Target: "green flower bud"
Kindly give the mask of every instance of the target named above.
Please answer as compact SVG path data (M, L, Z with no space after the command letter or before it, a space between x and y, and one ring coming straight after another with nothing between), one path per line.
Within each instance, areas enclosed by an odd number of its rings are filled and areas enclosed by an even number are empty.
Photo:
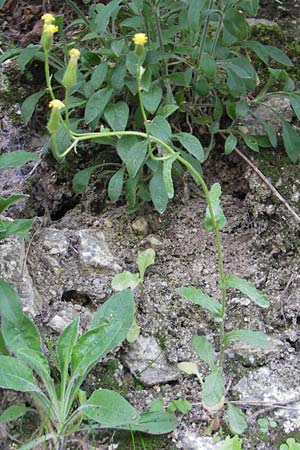
M77 76L77 71L78 61L80 57L80 51L77 49L71 49L69 53L70 59L67 66L62 82L63 86L67 89L69 89L76 84Z
M47 127L51 135L57 132L59 128L60 124L60 110L65 107L64 103L59 100L55 99L51 101L50 100L49 106L52 110L51 111L50 117L48 122Z

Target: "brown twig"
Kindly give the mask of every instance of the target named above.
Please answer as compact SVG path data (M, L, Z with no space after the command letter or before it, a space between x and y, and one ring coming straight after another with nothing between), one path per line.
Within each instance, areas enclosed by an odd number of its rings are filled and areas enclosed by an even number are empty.
M272 192L277 198L285 207L290 213L299 224L300 222L300 217L288 203L276 189L272 184L258 168L241 152L241 150L236 147L235 152L246 162L261 179L264 183Z

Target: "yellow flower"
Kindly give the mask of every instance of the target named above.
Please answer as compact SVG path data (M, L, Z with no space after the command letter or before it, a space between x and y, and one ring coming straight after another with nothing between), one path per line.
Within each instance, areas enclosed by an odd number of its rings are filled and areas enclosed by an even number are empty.
M54 16L52 14L48 13L44 14L41 18L44 22L46 24L50 24L54 22L55 20Z
M136 33L133 38L133 41L135 45L138 45L143 46L147 43L148 39L148 38L145 33Z
M60 110L64 108L65 106L63 102L57 99L54 99L49 102L49 108L55 109L56 110Z
M58 32L58 26L52 25L54 24L45 23L43 30L46 33L50 35L52 35L57 32Z
M74 48L70 50L69 53L70 58L73 58L77 60L80 58L80 51L78 49Z

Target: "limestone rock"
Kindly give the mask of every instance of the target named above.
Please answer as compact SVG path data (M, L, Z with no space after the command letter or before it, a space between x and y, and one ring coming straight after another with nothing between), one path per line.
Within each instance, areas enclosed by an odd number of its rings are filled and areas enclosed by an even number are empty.
M23 238L17 236L13 236L0 241L0 276L9 283L16 289L20 296L24 312L28 313L33 317L40 312L42 305L42 301L38 292L34 287L32 279L28 271L25 260L25 242Z
M145 385L150 386L176 380L180 377L180 372L174 366L169 363L154 337L146 337L140 336L131 347L129 351L124 358L124 363L129 369L132 374Z
M221 450L224 443L224 441L218 443L214 442L212 438L208 437L201 437L199 436L195 433L191 432L187 432L184 436L181 443L182 445L181 449L188 450Z
M68 249L69 245L69 241L67 237L63 231L53 228L47 228L42 231L41 236L43 243L43 247L48 250L50 255L59 255L66 256Z
M99 231L91 231L89 228L84 230L80 230L78 234L79 236L79 246L78 248L79 258L83 267L86 266L90 266L94 267L98 269L105 269L113 271L120 271L121 267L117 263L108 246L103 233Z
M60 333L74 320L80 317L80 313L71 307L67 307L52 317L53 318L49 321L48 326L58 333Z
M147 235L148 231L148 223L144 217L138 217L132 224L132 228L136 234L139 234L143 236Z

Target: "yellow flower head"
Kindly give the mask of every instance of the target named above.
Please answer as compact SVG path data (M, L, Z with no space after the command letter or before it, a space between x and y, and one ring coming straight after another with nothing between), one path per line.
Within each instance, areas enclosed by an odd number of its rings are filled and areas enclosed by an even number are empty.
M74 48L72 48L69 52L70 59L71 58L73 58L77 60L80 58L80 51L78 49Z
M138 45L143 46L147 43L148 39L147 35L144 33L136 33L133 38L133 41L135 45Z
M54 24L45 23L43 30L44 32L49 34L52 35L57 32L58 32L58 26L52 25Z
M57 99L54 99L49 102L49 108L51 108L55 110L60 110L64 108L65 106L63 102Z
M44 22L46 24L50 24L54 22L55 20L54 16L52 14L48 13L44 14L41 18Z

